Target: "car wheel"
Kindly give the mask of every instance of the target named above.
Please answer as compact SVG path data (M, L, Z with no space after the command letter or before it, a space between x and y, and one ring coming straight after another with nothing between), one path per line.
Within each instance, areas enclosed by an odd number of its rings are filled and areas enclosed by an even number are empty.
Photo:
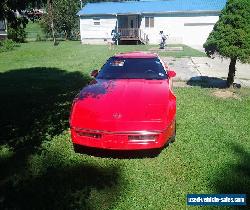
M169 145L170 147L170 144L175 142L176 132L176 120L175 122L175 129L173 135L169 138L167 142L162 148L163 149L168 147Z
M175 142L176 132L176 120L175 122L175 129L173 134L171 138L170 139L169 143L174 143Z
M81 147L79 145L75 144L73 144L73 146L75 153L80 153L81 151Z

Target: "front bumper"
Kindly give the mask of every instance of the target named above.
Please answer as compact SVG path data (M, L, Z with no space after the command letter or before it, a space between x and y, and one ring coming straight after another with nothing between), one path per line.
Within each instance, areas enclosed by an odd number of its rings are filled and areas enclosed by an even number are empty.
M117 132L101 131L85 129L80 129L71 128L71 134L72 142L77 145L81 145L86 147L90 147L103 149L118 150L135 150L154 149L161 148L171 140L171 138L175 133L175 119L168 127L168 128L162 131L137 131ZM153 135L158 136L153 140L129 140L129 136L133 135ZM82 132L88 135L79 135L79 131Z

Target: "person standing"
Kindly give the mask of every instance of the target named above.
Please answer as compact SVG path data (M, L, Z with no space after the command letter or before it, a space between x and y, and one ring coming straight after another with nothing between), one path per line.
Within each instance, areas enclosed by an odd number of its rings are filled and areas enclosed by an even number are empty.
M165 45L168 35L165 35L163 31L160 31L161 41L160 45L160 49L164 49L165 47Z

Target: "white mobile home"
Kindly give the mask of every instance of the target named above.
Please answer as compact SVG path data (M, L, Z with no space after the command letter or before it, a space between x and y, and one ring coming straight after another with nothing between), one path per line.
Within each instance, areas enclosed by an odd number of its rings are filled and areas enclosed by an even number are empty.
M80 26L81 42L84 44L104 44L106 40L111 40L111 31L115 30L120 33L120 42L126 41L127 42L132 41L151 44L158 44L160 39L159 32L162 31L169 36L168 43L175 43L191 45L202 45L206 40L214 25L218 20L220 12L226 4L226 0L169 0L165 1L146 1L112 2L90 3L86 4L78 13L80 20Z

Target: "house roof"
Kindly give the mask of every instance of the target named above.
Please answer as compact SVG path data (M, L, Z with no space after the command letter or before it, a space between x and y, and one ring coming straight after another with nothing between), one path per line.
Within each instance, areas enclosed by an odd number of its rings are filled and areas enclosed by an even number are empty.
M226 4L227 0L167 0L163 1L139 1L117 2L106 2L92 3L88 3L76 14L80 16L85 15L110 14L114 15L119 14L135 14L156 13L173 13L180 12L185 13L185 12L189 13L196 12L209 12L207 11L216 12L220 12Z

